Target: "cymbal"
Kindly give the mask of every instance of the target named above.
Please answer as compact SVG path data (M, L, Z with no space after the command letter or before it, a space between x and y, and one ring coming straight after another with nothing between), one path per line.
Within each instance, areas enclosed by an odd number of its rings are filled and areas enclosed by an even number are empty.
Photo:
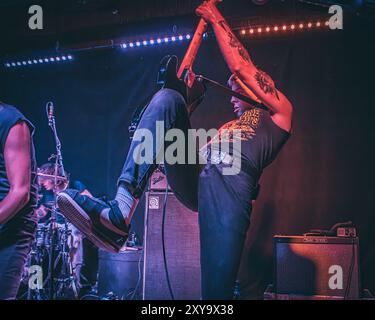
M42 173L37 173L37 176L40 177L54 179L56 179L60 181L66 181L66 182L70 180L66 177L60 176L51 175Z

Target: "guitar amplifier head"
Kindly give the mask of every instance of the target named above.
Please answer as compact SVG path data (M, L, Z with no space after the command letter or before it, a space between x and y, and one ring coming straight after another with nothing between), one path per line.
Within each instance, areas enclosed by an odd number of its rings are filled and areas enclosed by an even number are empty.
M155 170L150 179L149 186L149 190L152 191L166 191L167 187L169 192L170 190L170 188L168 184L167 178L162 169L159 168Z
M322 296L346 299L360 299L359 249L359 242L358 238L324 237L318 236L274 236L274 281L276 294L293 294L309 296Z

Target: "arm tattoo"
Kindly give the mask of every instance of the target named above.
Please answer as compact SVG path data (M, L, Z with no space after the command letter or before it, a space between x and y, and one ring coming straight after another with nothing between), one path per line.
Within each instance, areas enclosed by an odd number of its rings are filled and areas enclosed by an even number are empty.
M258 85L265 94L269 94L276 96L277 99L280 100L277 90L275 87L274 83L270 76L268 76L265 72L258 70L255 75L255 80L257 81Z
M247 51L244 47L239 41L233 33L230 28L227 24L225 20L223 20L219 22L219 24L223 29L226 33L229 38L229 44L232 48L237 49L238 52L243 60L247 62L251 62L251 60L250 56Z

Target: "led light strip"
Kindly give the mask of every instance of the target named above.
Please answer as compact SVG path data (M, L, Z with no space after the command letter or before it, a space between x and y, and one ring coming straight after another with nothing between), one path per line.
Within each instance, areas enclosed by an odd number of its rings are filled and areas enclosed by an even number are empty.
M295 23L288 23L276 25L260 25L249 28L241 28L235 29L242 37L251 36L257 36L267 34L281 34L284 32L293 32L317 29L321 29L329 27L329 21L317 21L313 22ZM149 47L187 41L189 41L193 38L191 34L183 34L185 35L157 37L150 37L146 39L124 42L119 45L121 49L133 49L143 47ZM40 58L25 59L13 61L6 61L3 65L7 68L17 68L26 66L65 62L74 60L73 56L69 54ZM206 32L203 37L208 39L208 35Z
M8 61L3 64L7 68L15 68L41 64L59 63L72 61L74 59L72 55L68 54L66 55L61 55L49 57L39 58L25 59L13 61Z
M243 28L239 30L240 35L243 36L266 34L281 32L304 30L321 29L329 26L329 22L327 21L324 22L318 21L314 22L300 23L295 23L276 25L270 26L272 25L258 26L250 28Z
M129 42L123 43L119 46L124 49L129 49L143 47L159 45L162 45L172 43L187 41L190 41L192 38L191 34L186 34L184 35L175 36L157 37L149 38L146 40L140 40ZM208 35L206 32L203 37L207 39Z

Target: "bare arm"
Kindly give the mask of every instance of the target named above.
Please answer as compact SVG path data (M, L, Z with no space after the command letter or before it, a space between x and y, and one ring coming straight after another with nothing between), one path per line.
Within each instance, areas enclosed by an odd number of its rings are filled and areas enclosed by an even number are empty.
M4 157L7 176L10 183L10 190L6 197L0 202L0 224L3 224L12 218L28 203L30 196L31 166L30 144L31 144L30 130L25 122L20 122L11 128L6 141L4 149Z
M292 106L290 102L283 93L276 89L274 82L271 77L261 70L256 67L247 51L237 38L220 12L215 5L205 3L197 9L197 13L206 20L211 23L213 28L221 50L231 72L237 76L257 97L263 103L274 113L291 120ZM284 126L289 127L286 123Z
M85 195L91 198L93 197L92 193L87 189L84 190L79 194L84 195Z

